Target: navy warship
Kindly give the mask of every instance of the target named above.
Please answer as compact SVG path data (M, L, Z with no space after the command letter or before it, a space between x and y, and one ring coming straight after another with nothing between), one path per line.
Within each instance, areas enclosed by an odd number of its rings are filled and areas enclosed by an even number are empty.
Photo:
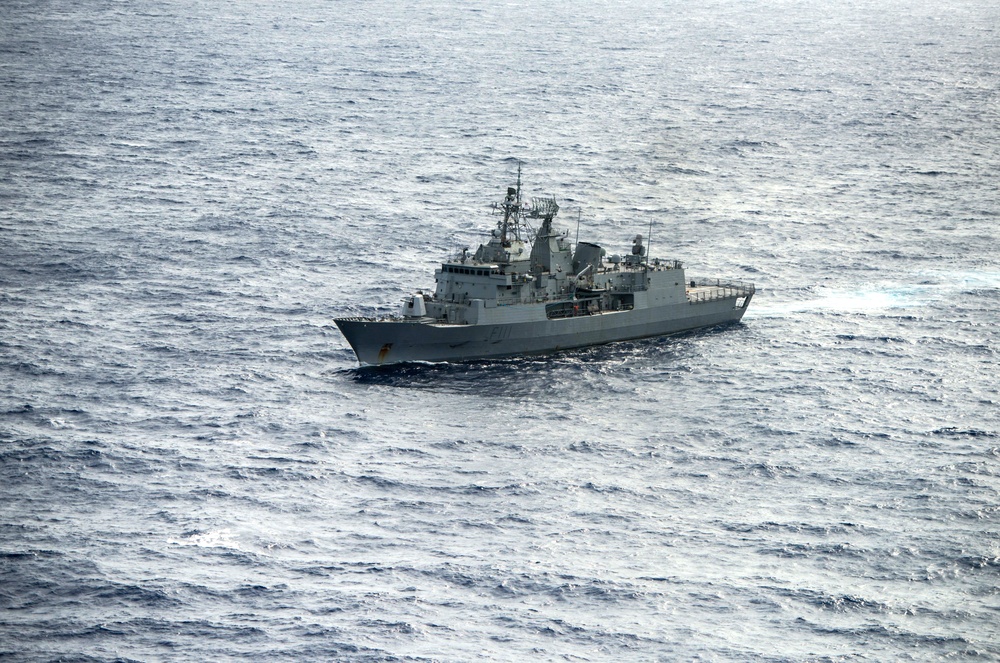
M648 258L642 235L635 235L630 252L608 256L604 248L589 242L568 242L568 233L555 230L552 223L560 207L553 197L538 197L522 202L520 167L516 184L494 208L499 217L488 241L471 254L466 248L435 270L436 287L433 292L418 291L404 299L398 315L382 318L348 317L334 320L363 366L417 361L448 362L544 353L632 339L662 336L741 320L756 290L752 283L717 280L688 280L681 261Z

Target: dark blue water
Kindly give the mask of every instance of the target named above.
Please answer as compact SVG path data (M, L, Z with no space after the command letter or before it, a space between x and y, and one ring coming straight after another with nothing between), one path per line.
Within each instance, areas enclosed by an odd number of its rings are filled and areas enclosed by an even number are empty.
M991 1L693 2L254 2L9 0L0 5L0 660L646 660L783 661L996 660L1000 655L1000 325L1000 111L1000 9ZM758 293L741 326L530 359L362 372L331 318L393 310L403 295L432 285L435 264L491 227L488 205L512 183L520 160L528 193L556 195L567 227L582 219L581 237L620 252L653 221L652 254L685 261L691 275L754 280Z

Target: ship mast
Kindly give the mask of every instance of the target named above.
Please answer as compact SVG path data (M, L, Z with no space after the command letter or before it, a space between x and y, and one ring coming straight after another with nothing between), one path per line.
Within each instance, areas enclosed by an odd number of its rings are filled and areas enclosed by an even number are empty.
M502 246L509 247L512 240L521 240L520 231L521 222L520 218L521 210L521 165L519 162L516 187L508 187L505 199L500 203L494 203L494 208L503 211L503 219L499 224L501 233L500 237Z

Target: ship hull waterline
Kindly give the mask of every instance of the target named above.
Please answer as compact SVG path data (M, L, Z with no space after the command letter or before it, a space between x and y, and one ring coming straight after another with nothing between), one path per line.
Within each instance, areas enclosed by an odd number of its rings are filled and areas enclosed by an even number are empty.
M708 302L682 303L667 306L610 312L557 319L495 324L444 324L424 320L344 318L334 320L350 344L361 364L373 366L419 361L434 362L453 362L537 354L644 338L670 335L740 321L748 306L751 296L727 297Z

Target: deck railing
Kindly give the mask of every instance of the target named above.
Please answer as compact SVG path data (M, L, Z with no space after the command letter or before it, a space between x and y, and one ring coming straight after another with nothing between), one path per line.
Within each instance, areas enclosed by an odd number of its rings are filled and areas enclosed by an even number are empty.
M688 293L688 303L697 303L729 298L751 296L755 291L755 284L738 281L723 281L719 279L693 279L690 283L692 289ZM692 290L697 287L700 290Z

